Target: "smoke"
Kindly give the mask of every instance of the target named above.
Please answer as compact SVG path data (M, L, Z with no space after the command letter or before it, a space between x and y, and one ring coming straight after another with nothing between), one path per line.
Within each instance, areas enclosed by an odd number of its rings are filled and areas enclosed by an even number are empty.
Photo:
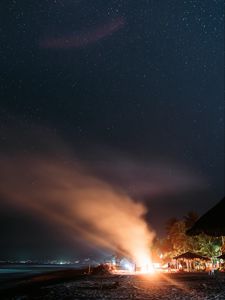
M10 204L15 205L34 214L40 218L50 221L56 226L61 227L71 234L71 239L77 236L81 237L90 243L113 251L118 251L131 257L139 263L148 257L151 242L154 236L154 232L150 230L143 218L146 212L144 205L135 201L122 191L114 187L92 175L89 171L80 164L76 163L71 159L64 160L52 155L14 155L10 157L2 154L0 157L0 190L2 195Z
M75 157L73 152L60 139L45 128L35 126L31 127L17 122L17 128L1 128L0 133L4 139L0 154L0 199L4 199L7 204L27 212L46 223L50 222L55 227L67 233L71 240L82 239L90 245L120 253L131 257L140 264L148 260L151 242L155 234L145 221L146 208L143 203L137 200L147 196L152 199L156 196L176 195L185 191L202 189L205 185L204 181L193 173L182 167L173 163L166 163L156 159L148 160L144 163L128 157L119 155L114 151L107 155L111 160L106 160L106 154L92 152L93 159L86 160Z
M166 198L182 195L191 191L197 191L204 188L207 182L195 169L195 171L180 163L170 161L166 161L153 156L151 159L146 159L143 161L137 159L133 159L123 156L123 157L113 154L111 154L113 158L111 161L107 160L103 160L92 163L91 166L95 172L99 176L128 192L128 194L136 199L149 199L153 200L162 197Z
M125 21L123 17L118 17L91 29L82 31L68 35L64 35L59 37L48 37L40 40L39 44L40 48L53 49L76 49L83 48L100 40L103 39L124 27Z

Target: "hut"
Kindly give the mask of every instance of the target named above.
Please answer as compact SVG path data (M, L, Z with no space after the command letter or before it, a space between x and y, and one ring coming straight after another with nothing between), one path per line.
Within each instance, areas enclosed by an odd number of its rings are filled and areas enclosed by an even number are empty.
M174 257L175 260L177 261L181 260L181 261L186 263L187 271L189 271L189 272L194 269L193 263L197 261L209 261L211 260L207 257L202 256L198 254L190 252L186 252Z
M225 211L225 196L223 199L207 212L200 218L197 220L193 227L189 229L186 233L189 235L196 235L204 233L208 235L217 237L224 236L225 236L225 217L224 219Z

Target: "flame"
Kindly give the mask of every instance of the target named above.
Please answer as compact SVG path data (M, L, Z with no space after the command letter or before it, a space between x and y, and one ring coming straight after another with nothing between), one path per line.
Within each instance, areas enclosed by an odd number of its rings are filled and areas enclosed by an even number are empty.
M152 262L150 258L150 256L146 255L144 257L143 255L140 259L140 263L141 273L145 273L143 274L149 273L147 274L152 273L150 274L154 273L155 270L154 269Z

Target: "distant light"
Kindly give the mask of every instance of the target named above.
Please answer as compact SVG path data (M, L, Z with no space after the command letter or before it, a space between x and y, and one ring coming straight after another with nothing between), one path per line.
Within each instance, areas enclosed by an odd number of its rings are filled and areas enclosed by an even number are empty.
M126 270L127 269L128 271L132 271L133 269L132 265L128 263L127 262L124 266Z

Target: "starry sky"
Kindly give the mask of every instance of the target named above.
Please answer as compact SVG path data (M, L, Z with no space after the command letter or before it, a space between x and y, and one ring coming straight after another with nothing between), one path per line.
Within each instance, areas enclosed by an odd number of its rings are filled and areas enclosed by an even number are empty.
M56 153L69 164L76 160L97 176L112 185L120 188L132 197L144 203L148 208L146 219L158 234L163 234L164 226L167 219L174 216L182 216L192 209L201 214L219 201L224 195L224 2L220 0L183 0L165 1L157 0L129 1L115 0L103 1L73 0L31 1L3 0L0 4L0 33L1 37L0 54L0 131L1 157L8 155L15 159L18 153L29 156L47 152ZM54 228L9 203L0 190L0 252L3 257L38 257L39 253L51 256L69 256L75 253L65 235L53 235ZM77 255L82 251L83 247L79 245Z

